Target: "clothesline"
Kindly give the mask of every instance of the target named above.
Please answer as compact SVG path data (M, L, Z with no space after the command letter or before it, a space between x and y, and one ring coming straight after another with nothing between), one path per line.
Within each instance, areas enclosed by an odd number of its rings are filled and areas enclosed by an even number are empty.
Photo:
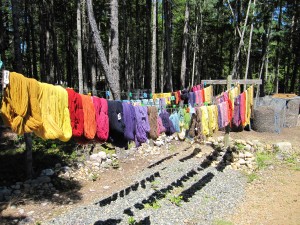
M227 97L217 104L202 102L200 98L211 99L213 90L212 86L201 89L194 89L194 92L184 92L179 96L180 91L174 93L173 101L180 99L180 104L174 104L170 108L166 102L165 96L170 96L170 92L156 95L162 98L152 99L152 103L160 103L146 106L141 104L142 100L130 101L110 101L94 96L79 94L73 89L39 82L31 78L27 78L20 74L12 72L9 77L9 84L4 90L1 112L4 122L11 127L13 131L19 134L31 132L44 139L58 139L62 141L68 141L72 137L79 143L85 144L91 141L98 141L102 142L109 141L117 145L123 145L130 141L135 141L138 146L150 138L155 139L163 132L169 135L186 132L186 136L202 140L204 136L209 136L216 130L230 124L245 126L250 121L249 117L251 109L251 96L252 89L246 90L248 94L235 92L235 95L229 93ZM195 106L191 102L189 97L202 104ZM230 98L234 104L230 107ZM171 116L166 110L172 111ZM205 88L207 93L203 92Z

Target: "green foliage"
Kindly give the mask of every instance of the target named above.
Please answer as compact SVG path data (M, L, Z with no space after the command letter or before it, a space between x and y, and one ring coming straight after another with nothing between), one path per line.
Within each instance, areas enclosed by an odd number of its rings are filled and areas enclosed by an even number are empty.
M120 167L119 162L117 159L113 159L111 165L114 169L118 169Z
M234 225L232 222L220 219L216 220L213 222L213 225Z
M184 197L180 196L169 196L169 198L168 198L171 203L176 205L177 206L181 206L182 204L182 198Z
M160 182L161 181L156 180L154 181L152 181L151 184L151 188L155 190L158 189Z
M158 201L154 200L156 201L151 202L153 203L148 203L144 204L144 208L147 209L153 209L157 210L157 209L161 208L161 206Z
M129 225L133 225L136 224L136 221L134 217L132 216L131 215L128 219L128 223Z
M246 145L244 145L240 143L237 143L235 144L239 151L243 150L245 146Z
M248 183L252 183L253 181L258 179L259 177L256 173L252 172L254 173L247 174L247 181Z
M270 165L275 162L275 157L274 153L269 152L265 151L261 152L257 152L256 155L256 161L258 168L258 169L262 169L269 165Z

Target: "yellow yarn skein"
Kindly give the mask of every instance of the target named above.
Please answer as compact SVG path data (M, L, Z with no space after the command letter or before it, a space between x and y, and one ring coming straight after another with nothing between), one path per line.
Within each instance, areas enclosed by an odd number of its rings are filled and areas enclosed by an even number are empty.
M37 80L36 82L23 76L22 74L11 72L9 79L9 85L5 88L4 92L4 96L2 101L1 114L5 124L11 127L12 131L20 135L25 133L34 131L38 129L42 124L39 107L36 103L37 98L39 90L39 86Z
M43 126L35 132L36 135L44 139L59 139L62 141L67 141L71 138L72 134L72 130L70 122L70 117L68 109L68 95L66 90L59 86L55 86L50 84L44 83L40 83L41 88L39 98L39 102L42 114Z

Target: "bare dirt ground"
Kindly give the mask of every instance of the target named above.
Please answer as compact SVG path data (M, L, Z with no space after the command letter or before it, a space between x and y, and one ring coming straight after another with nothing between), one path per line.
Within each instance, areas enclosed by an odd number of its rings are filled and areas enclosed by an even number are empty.
M277 225L300 224L300 171L295 169L284 163L277 163L258 172L258 179L248 184L244 200L234 213L225 219L231 224L275 224ZM179 152L183 149L191 145L186 142L178 142L174 144L177 146L173 152L165 152L158 156L140 157L132 157L120 163L121 169L117 170L111 169L101 175L99 179L93 182L89 181L79 183L80 187L76 192L64 193L63 197L72 199L67 204L63 201L55 201L42 199L38 201L30 199L15 199L14 201L19 201L18 207L9 207L15 202L12 201L9 205L5 204L0 209L0 221L11 221L22 218L26 213L31 212L36 221L42 221L50 218L76 207L84 205L106 197L128 185L134 181L129 178L138 171L142 170L153 163L175 152ZM295 150L300 154L300 127L283 129L280 134L268 133L260 133L253 131L246 131L229 134L234 139L257 140L267 144L272 144L281 141L287 141L291 142ZM217 132L213 137L224 135L224 132ZM79 198L71 198L74 194Z

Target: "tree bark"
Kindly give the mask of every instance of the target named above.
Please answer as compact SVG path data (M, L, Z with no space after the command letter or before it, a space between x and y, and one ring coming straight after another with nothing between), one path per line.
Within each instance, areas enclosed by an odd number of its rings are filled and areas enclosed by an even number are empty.
M81 16L81 0L77 0L77 56L78 74L78 81L79 93L83 94L83 80L82 63L82 33Z
M13 28L14 32L13 31L14 39L14 54L15 58L14 59L14 63L13 68L16 72L23 73L22 52L21 54L21 46L20 29L19 31L20 24L19 26L20 20L20 15L21 11L20 6L20 2L17 0L13 0L11 1L12 7L13 24Z
M156 4L156 0L154 0L153 3L153 8L152 33L152 57L151 72L152 70L151 77L151 92L154 93L155 93L156 79L156 65L157 57L156 59L157 50L156 45L157 47L157 38L156 40L157 35L156 30L157 32L156 21L157 23L156 17L157 11Z
M246 30L247 23L248 21L248 17L250 9L251 4L251 0L249 0L247 12L244 24L243 26L244 26L240 40L237 51L235 57L234 62L233 69L231 73L231 74L233 78L237 78L238 77L237 72L238 63L241 49L243 45L244 41L243 42L245 32Z
M172 72L172 47L171 28L172 24L171 17L171 6L169 1L167 0L162 1L164 2L165 28L165 35L166 55L166 76L167 80L165 83L166 92L167 91L173 91Z
M247 57L246 70L244 79L247 80L248 76L248 74L250 62L251 48L252 42L253 26L254 28L253 24L253 17L251 22L250 34L248 48ZM254 18L255 14L255 8L256 0L254 0L253 4L254 4L253 16Z
M278 33L276 39L277 46L276 51L275 68L275 78L274 83L275 89L275 93L278 93L279 87L279 70L280 52L280 48L279 46L280 42L280 38ZM282 10L282 0L279 0L279 14L277 28L277 32L280 32L281 28Z
M109 63L111 70L112 77L114 78L115 84L116 86L117 84L118 93L114 93L114 97L116 99L120 99L119 70L119 33L118 22L119 24L118 17L118 0L111 0L110 6L111 8L111 13L110 24L111 22L110 35L111 41ZM116 96L115 95L118 94L118 97Z
M196 55L198 51L198 40L197 42L198 36L198 19L197 6L196 9L196 24L195 33L193 38L194 46L193 58L192 71L191 83L190 86L194 86L195 69L196 59ZM198 4L200 5L200 9L199 8L200 14L202 14L201 10L201 6L200 4L202 3Z
M181 89L185 88L186 72L187 55L188 39L188 33L189 13L189 1L186 1L185 18L184 23L183 40L183 46L182 57L181 68L180 83L181 81L180 87Z
M106 58L104 50L100 36L100 33L97 27L97 26L94 15L92 3L92 0L87 0L87 4L88 16L94 39L99 57L100 62L102 66L107 80L110 88L112 92L113 97L116 101L120 99L120 92L119 77L112 74L110 67L107 62L107 58ZM117 33L118 35L117 31L114 31L115 36ZM115 68L113 69L119 69L117 68L119 67Z

